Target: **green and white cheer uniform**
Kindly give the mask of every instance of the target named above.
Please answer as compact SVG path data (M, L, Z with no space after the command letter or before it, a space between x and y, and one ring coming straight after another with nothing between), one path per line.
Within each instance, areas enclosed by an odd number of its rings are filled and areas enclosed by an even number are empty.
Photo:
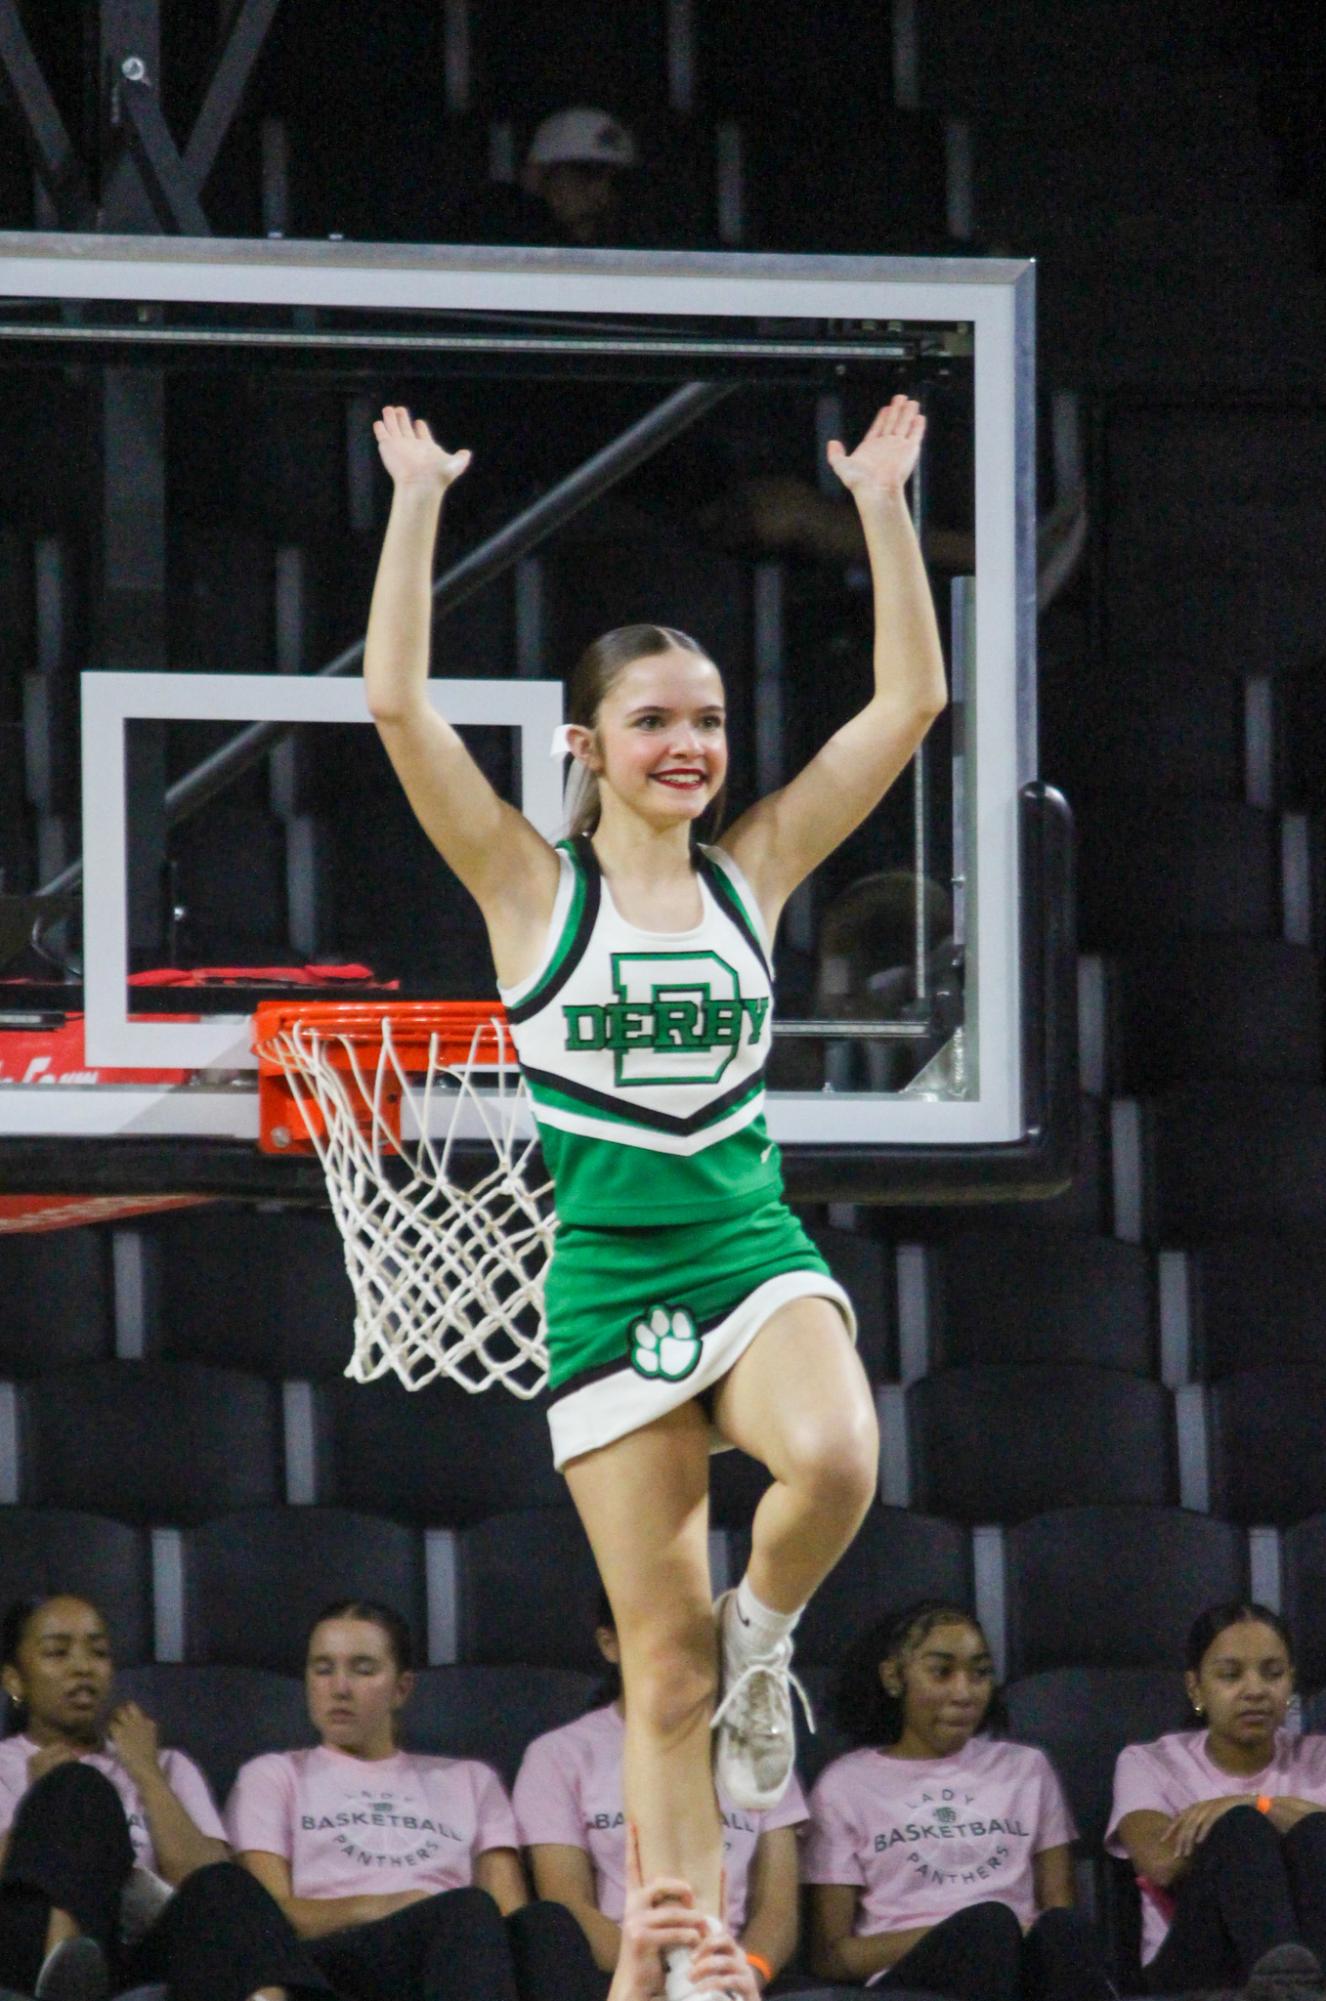
M561 876L542 962L525 981L501 991L554 1183L559 1226L545 1288L555 1464L621 1436L719 1382L779 1305L806 1294L832 1299L855 1337L852 1305L782 1198L781 1164L764 1119L764 1074L772 1039L770 948L756 900L738 868L720 848L695 849L703 915L690 931L659 933L628 924L613 903L588 837L560 845Z

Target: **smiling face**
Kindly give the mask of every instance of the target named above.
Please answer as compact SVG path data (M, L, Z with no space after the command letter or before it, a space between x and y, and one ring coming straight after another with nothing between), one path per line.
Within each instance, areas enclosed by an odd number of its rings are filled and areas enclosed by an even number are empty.
M1197 1671L1186 1676L1188 1696L1209 1727L1212 1754L1247 1763L1247 1769L1256 1769L1270 1757L1275 1732L1283 1722L1294 1684L1292 1663L1286 1646L1279 1634L1262 1620L1246 1619L1225 1627L1210 1643Z
M101 1720L109 1697L113 1671L110 1641L104 1620L94 1606L73 1596L58 1596L42 1602L27 1621L13 1661L4 1665L3 1682L6 1694L26 1708L26 1733L37 1743L66 1742L79 1747L91 1747L99 1741Z
M697 820L722 787L728 764L723 685L716 666L704 656L675 646L628 663L617 673L600 704L594 729L574 732L572 745L598 775L605 805L609 795L657 828Z
M957 1755L985 1719L995 1687L995 1666L982 1631L967 1621L940 1622L880 1664L880 1677L887 1694L902 1698L903 1729L892 1753L898 1757L936 1759Z
M351 1617L326 1619L313 1629L309 1644L305 1680L310 1719L323 1745L366 1760L390 1757L395 1749L395 1719L409 1697L414 1676L398 1667L387 1633L373 1621Z

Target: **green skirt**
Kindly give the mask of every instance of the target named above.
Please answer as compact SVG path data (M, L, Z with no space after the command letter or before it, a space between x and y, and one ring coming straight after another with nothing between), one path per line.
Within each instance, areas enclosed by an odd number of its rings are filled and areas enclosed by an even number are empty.
M556 1464L634 1429L719 1382L776 1309L793 1297L822 1296L837 1305L854 1340L855 1318L849 1300L794 1214L777 1197L748 1213L714 1220L631 1229L560 1225L546 1279L545 1305L550 1362L551 1422Z

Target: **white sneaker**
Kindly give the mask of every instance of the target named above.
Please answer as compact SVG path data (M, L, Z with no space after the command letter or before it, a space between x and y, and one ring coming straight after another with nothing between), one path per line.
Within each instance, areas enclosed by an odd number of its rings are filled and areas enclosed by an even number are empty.
M792 1644L790 1637L780 1641L767 1653L750 1658L728 1643L728 1603L736 1594L728 1590L717 1600L723 1691L711 1723L715 1734L715 1786L736 1806L750 1812L765 1812L779 1803L792 1774L795 1752L791 1691L795 1688L810 1728L815 1729L809 1698L791 1670Z

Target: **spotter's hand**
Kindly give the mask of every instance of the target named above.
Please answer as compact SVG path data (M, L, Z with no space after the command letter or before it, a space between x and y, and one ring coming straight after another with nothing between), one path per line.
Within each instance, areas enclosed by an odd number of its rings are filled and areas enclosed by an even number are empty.
M406 486L432 488L442 493L465 472L473 456L468 449L450 453L433 439L429 426L423 419L412 419L405 406L386 406L373 428L383 465L398 488Z
M831 440L826 448L829 465L860 504L873 496L895 495L901 492L916 465L927 422L917 402L900 394L880 410L857 448L849 454L840 440Z

